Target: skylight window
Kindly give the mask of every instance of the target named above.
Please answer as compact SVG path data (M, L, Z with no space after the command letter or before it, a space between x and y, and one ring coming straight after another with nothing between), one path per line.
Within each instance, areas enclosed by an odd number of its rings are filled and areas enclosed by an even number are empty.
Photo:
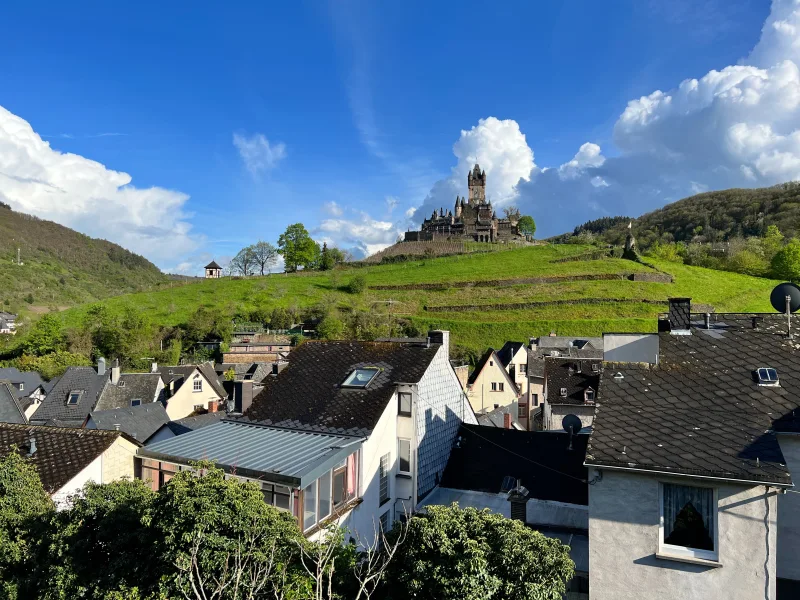
M563 387L561 388L560 389L560 396L562 397L566 397L567 395L567 388Z
M130 403L130 406L133 407L141 405L141 399L132 399Z
M82 391L71 391L67 399L67 405L77 405L83 393Z
M366 388L377 375L379 371L379 369L375 367L369 367L367 368L363 368L355 369L347 378L342 385L343 387Z
M779 386L779 378L776 369L772 368L766 368L762 367L757 370L758 384L764 386Z

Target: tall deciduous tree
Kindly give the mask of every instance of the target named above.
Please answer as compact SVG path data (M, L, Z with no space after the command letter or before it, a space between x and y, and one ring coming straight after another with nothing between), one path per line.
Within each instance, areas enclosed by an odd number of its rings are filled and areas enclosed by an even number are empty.
M300 266L306 268L312 265L317 258L320 251L318 245L314 241L302 223L296 223L288 226L286 230L279 238L278 242L279 252L284 258L285 264L285 268L287 272L296 272Z
M526 215L519 218L518 225L520 232L524 235L532 237L535 235L536 227L535 220L530 216Z
M239 251L235 257L231 260L230 267L233 272L245 276L253 275L255 269L258 265L254 251L253 246L249 246Z
M800 240L794 238L775 254L771 262L772 271L775 276L779 278L792 281L796 281L800 280Z
M411 597L426 600L561 600L574 571L574 564L570 558L568 548L559 541L532 530L519 521L509 519L488 510L461 509L455 503L451 506L431 506L409 520L405 544L387 568L387 591L392 600Z
M504 214L507 219L514 221L518 221L521 215L520 211L517 207L513 206L508 206L503 209Z
M265 270L268 270L277 263L278 255L279 257L278 251L271 243L260 241L250 247L255 262L259 269L262 276L265 274Z

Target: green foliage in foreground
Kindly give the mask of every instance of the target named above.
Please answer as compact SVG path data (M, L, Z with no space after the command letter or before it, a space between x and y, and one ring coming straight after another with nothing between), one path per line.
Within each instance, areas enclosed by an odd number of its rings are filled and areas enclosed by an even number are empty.
M454 503L450 506L433 506L410 519L404 550L388 567L387 586L391 600L399 600L411 597L427 600L560 600L566 590L566 584L574 575L574 565L569 556L569 547L528 528L521 522L509 519L489 511L472 508L461 509Z
M364 554L345 542L346 532L333 527L320 543L305 540L292 516L265 503L258 485L228 478L210 463L196 464L197 471L182 471L156 493L141 481L124 480L104 485L88 483L67 509L56 512L33 468L15 452L0 460L0 590L4 598L158 600L180 598L318 600L359 600L371 597L468 598L536 600L559 599L573 570L567 547L502 516L456 507L429 507L429 514L412 518L406 537L398 524L383 551L373 547ZM370 571L368 564L388 565L388 582L382 570ZM364 588L365 575L374 573L373 583Z

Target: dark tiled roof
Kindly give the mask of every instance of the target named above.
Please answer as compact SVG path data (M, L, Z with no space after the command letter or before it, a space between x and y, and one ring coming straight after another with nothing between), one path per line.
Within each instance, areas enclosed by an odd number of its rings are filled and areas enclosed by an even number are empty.
M717 314L708 331L693 320L691 335L659 334L659 365L606 364L601 381L593 432L587 455L587 464L781 484L791 484L790 474L773 431L800 432L800 343L785 337L786 320L778 315L762 315L759 327L753 330L753 315ZM758 387L753 373L761 366L778 369L781 387ZM613 377L618 372L624 376L620 379Z
M517 419L517 403L511 405L499 407L483 414L475 414L479 425L490 427L496 427L501 428L505 427L505 415L509 413L512 417L512 427L519 429L524 429Z
M204 267L206 268L204 269L221 269L221 267L214 261L213 261Z
M56 492L105 451L123 434L120 432L0 423L0 456L6 456L11 452L12 446L16 446L23 457L27 456L30 446L31 435L35 438L36 451L29 460L36 468L46 490L50 493Z
M496 353L502 365L507 368L513 358L520 349L524 347L524 343L509 341L504 344L504 346Z
M537 339L537 345L539 348L558 349L565 349L572 348L580 350L603 350L604 346L604 342L602 337L580 337L558 336L544 336Z
M494 493L499 493L505 476L510 476L521 480L522 485L528 489L532 498L584 505L588 504L587 470L583 465L588 435L574 435L572 442L573 449L569 450L570 437L568 433L546 432L530 432L466 424L462 424L459 433L461 439L457 447L452 450L440 485L444 487Z
M117 384L109 383L103 390L95 406L95 411L103 411L131 407L131 400L139 400L143 403L152 403L158 399L156 395L161 383L161 377L159 373L131 373L121 375Z
M9 423L26 424L28 421L24 414L24 409L15 395L15 390L11 384L5 380L0 380L0 422Z
M592 371L592 365L600 365L603 361L569 358L550 358L545 358L545 379L547 387L547 401L551 404L585 404L585 392L590 388L597 393L601 373ZM566 390L566 395L561 394L562 389Z
M279 375L265 379L265 389L253 399L253 403L244 418L273 425L328 432L367 435L377 423L393 393L396 383L418 383L441 346L420 344L365 342L324 342L310 341L299 346L292 352L292 361ZM371 367L382 369L366 389L344 388L341 384L355 368Z
M46 385L39 373L34 371L21 371L13 367L7 368L0 368L0 380L9 380L14 386L14 390L16 398L21 398L26 397L40 386ZM19 383L23 383L23 390L19 390Z
M468 379L468 384L471 385L474 383L478 376L485 366L487 362L491 359L495 352L493 348L489 348L482 356L479 360L474 369L470 375ZM496 361L500 359L495 358Z
M198 369L207 380L218 395L222 398L227 397L227 394L214 368L212 363L204 363L197 366Z
M191 375L195 369L195 365L182 365L178 366L160 366L157 370L160 374L165 385L168 386L171 381L179 380L183 380Z
M567 357L583 359L603 359L603 350L593 348L590 343L582 348L572 347L552 347L538 348L534 350L528 350L528 375L543 378L545 374L545 361L547 357L551 357L554 353L558 353L558 357Z
M97 429L116 431L117 428L143 444L162 426L170 421L163 404L156 402L150 402L139 406L107 410L94 411L91 415L91 420Z
M59 380L33 415L33 421L37 423L44 423L51 420L56 420L80 427L94 409L100 394L109 380L110 373L99 376L93 367L70 367ZM71 391L83 391L78 403L74 405L67 405L66 401Z
M207 413L188 417L174 421L170 421L166 425L175 435L179 435L205 427L219 422L227 416L224 410L212 413Z

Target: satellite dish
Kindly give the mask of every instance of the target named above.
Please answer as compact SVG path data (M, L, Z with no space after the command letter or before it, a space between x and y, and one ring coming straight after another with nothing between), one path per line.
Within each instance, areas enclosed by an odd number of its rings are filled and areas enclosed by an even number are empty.
M800 309L800 287L792 283L787 282L777 285L771 293L770 298L771 304L777 312L785 314L787 310L787 302L786 298L789 297L789 311L793 313Z
M567 414L562 420L562 426L565 431L569 433L577 434L581 430L583 426L581 421L579 417L574 414Z

